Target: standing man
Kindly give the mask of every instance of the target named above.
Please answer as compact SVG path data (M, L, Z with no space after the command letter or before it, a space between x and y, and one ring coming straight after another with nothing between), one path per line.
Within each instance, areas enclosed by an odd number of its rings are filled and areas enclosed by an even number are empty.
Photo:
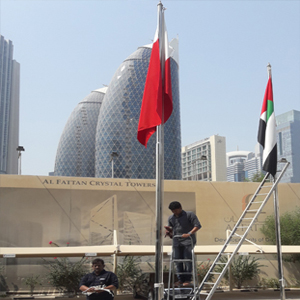
M178 235L182 236L179 238L175 238L173 242L173 259L192 259L192 251L196 243L196 238L195 233L202 227L197 217L193 212L189 211L184 211L180 203L176 201L169 203L169 208L173 214L168 219L168 225L166 228L166 235L173 236ZM177 286L189 286L191 281L192 275L192 262L186 262L184 267L183 263L176 263L176 269L178 281L174 284ZM179 274L185 272L187 274ZM172 230L172 235L170 231L170 230Z
M92 261L93 272L85 275L80 282L80 290L87 293L87 300L112 300L114 297L114 293L118 287L118 279L116 275L112 272L107 271L104 269L105 265L102 259L97 258Z

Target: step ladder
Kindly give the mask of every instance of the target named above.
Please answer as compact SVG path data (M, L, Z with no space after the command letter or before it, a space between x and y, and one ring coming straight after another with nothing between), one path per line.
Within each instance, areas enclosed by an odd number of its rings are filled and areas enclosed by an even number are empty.
M214 261L200 285L194 292L194 297L190 300L197 300L196 296L200 294L200 299L210 300L216 290L227 270L235 255L238 251L245 240L247 235L270 197L275 190L284 173L289 165L289 162L286 162L281 171L278 172L276 180L272 183L266 181L271 173L267 173L257 189L232 231L225 242L221 250ZM215 282L208 281L211 276L214 276ZM231 242L235 237L235 243ZM227 261L223 259L223 257L227 257Z
M194 293L197 289L198 285L198 280L197 276L196 263L194 251L194 247L192 250L192 258L190 259L175 259L174 256L174 242L177 238L178 239L183 237L180 235L174 235L172 241L172 251L170 259L169 277L168 282L167 300L175 300L175 294L178 297L179 294L183 295L184 293L187 297L185 298L194 298L200 300L200 299L199 295L195 295ZM190 274L191 276L191 280L192 284L190 286L186 287L175 287L174 285L175 273L176 275L185 274ZM192 265L192 272L183 272L179 273L175 270L175 266L178 262L183 264L187 263L191 263ZM188 238L191 240L191 244L193 245L193 241L191 237ZM188 289L192 289L189 292ZM188 291L188 295L186 294Z

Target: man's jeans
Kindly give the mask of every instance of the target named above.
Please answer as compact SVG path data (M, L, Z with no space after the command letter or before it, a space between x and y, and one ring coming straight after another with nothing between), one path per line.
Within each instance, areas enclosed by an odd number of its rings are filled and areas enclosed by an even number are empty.
M190 282L192 277L192 262L186 262L182 263L180 262L176 262L176 271L178 280L182 282ZM184 245L181 245L177 246L173 246L174 255L174 259L192 259L192 251L193 247L192 245L182 246ZM186 272L190 274L179 274L177 273L182 273Z

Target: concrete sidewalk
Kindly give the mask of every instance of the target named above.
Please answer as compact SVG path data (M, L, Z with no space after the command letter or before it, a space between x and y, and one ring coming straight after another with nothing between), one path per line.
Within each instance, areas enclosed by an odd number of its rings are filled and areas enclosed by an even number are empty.
M267 299L272 300L270 299L280 300L280 291L266 290L260 290L256 291L252 291L248 292L236 291L231 292L227 291L223 292L216 292L212 298L212 300L218 300L241 299L258 300L263 299ZM292 290L290 291L286 291L285 293L286 299L295 299L300 300L300 290Z
M268 290L260 290L256 291L236 291L228 292L230 291L220 292L216 292L212 298L212 300L232 300L230 299L242 300L246 299L251 300L260 300L264 299L273 300L281 300L280 295L280 291ZM298 289L291 289L293 290L286 291L286 300L292 299L296 300L300 300L300 290ZM114 300L134 300L132 294L127 294L129 295L117 295ZM205 299L203 296L199 300Z
M265 299L270 300L281 300L280 295L280 291L268 290L246 291L237 290L232 292L226 291L219 291L214 294L211 300L261 300ZM37 295L33 297L28 295L12 295L7 299L20 300L26 300L30 299L47 300L51 299L60 300L73 299L82 300L86 300L85 296L80 294L76 297L72 298L62 297L57 295L41 296L37 296ZM300 289L286 290L286 300L290 300L291 299L296 300L300 300ZM120 295L116 295L114 300L134 300L133 295L131 294L124 294ZM205 300L204 296L200 296L200 300Z

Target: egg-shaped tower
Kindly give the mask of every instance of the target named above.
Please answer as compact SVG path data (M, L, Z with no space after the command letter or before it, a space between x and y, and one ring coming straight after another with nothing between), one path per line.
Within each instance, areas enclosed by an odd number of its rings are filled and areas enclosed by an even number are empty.
M151 53L151 47L145 46L139 48L122 63L114 75L108 87L99 115L96 136L96 146L95 177L107 178L112 176L116 178L135 178L152 179L156 177L156 151L155 147L156 141L156 134L152 135L148 142L147 149L137 141L137 131L141 105L146 77ZM173 104L173 111L171 116L164 126L164 169L165 179L181 179L181 135L180 120L178 59L176 59L178 54L178 42L176 38L170 43L171 57L171 69Z
M54 174L56 176L67 176L90 177L95 177L95 136L99 113L107 88L105 87L100 89L93 91L77 105L71 114L66 124L60 139L56 156Z

